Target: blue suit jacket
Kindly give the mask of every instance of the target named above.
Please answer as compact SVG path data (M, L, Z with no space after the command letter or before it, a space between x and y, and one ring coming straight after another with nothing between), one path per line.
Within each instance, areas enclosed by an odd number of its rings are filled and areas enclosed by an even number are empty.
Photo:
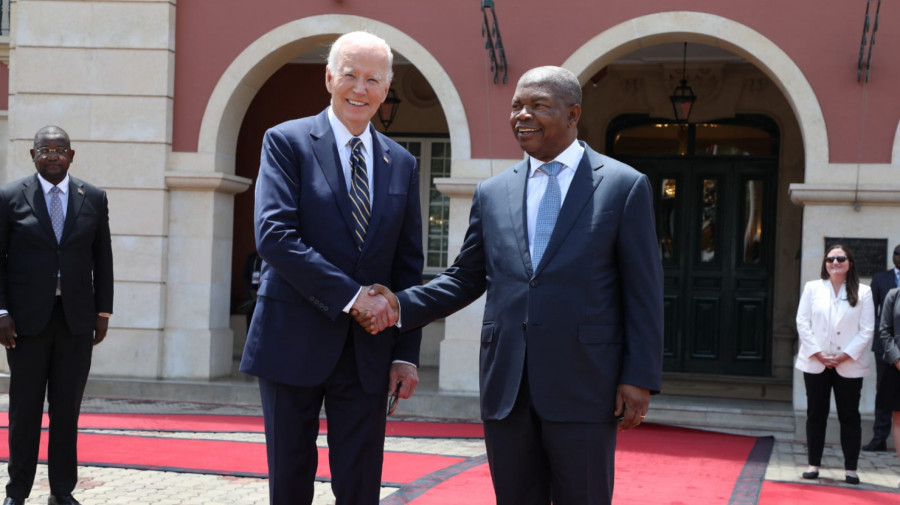
M889 270L877 273L873 276L871 285L873 301L875 307L876 335L873 340L872 349L875 353L879 355L884 352L883 344L881 340L878 336L877 330L880 319L883 304L887 294L890 290L897 287L893 267Z
M512 410L526 365L533 405L543 419L562 422L612 422L617 384L624 383L659 391L661 387L663 330L662 271L655 231L650 186L646 177L624 164L586 148L575 174L540 265L531 266L526 227L525 194L528 171L527 160L480 184L474 196L469 226L460 255L448 270L425 285L400 292L403 326L415 327L454 312L487 292L481 337L480 380L482 417L487 420L503 419Z
M363 250L359 252L352 236L352 218L348 193L332 131L325 110L320 115L285 122L265 132L255 196L255 226L257 250L264 261L257 302L240 366L240 371L289 385L309 387L324 383L333 369L350 334L354 340L357 365L361 383L369 394L385 390L391 360L398 359L418 364L421 332L399 335L394 327L372 337L342 311L361 286L377 282L398 290L421 284L423 261L418 172L414 156L370 126L373 135L374 189L372 215Z

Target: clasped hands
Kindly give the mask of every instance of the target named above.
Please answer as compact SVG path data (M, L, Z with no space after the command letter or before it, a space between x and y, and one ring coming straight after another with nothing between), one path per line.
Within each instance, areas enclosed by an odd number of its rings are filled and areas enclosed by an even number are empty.
M365 293L360 294L351 308L350 315L354 317L358 324L371 334L376 334L397 323L399 319L399 304L396 295L383 285L376 283L364 289Z
M851 358L850 356L843 352L841 352L834 354L830 354L820 351L812 356L825 365L826 368L835 368L841 363Z

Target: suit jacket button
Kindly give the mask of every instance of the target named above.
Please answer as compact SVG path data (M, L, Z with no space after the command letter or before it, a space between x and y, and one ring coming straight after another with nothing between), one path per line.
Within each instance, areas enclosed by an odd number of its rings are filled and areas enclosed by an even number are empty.
M534 288L538 286L538 282L533 280L534 281L530 281L529 285Z
M527 329L527 324L526 322L522 322L522 329L525 330Z

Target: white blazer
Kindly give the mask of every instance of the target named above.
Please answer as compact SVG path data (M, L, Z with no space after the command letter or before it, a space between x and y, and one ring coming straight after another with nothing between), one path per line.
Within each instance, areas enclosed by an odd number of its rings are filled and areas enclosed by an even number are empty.
M870 346L874 335L874 307L871 289L868 285L859 284L858 299L856 307L851 307L847 300L846 285L842 286L839 293L835 296L830 280L812 280L805 284L799 304L796 321L800 345L795 367L804 372L816 374L823 372L826 367L820 361L810 357L818 352L833 354L843 352L853 358L845 361L836 367L837 374L847 378L858 378L866 375L870 366L871 358Z

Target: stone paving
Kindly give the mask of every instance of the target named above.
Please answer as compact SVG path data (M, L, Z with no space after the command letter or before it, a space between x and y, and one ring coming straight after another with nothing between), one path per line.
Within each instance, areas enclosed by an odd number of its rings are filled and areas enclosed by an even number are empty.
M267 503L268 489L266 479L102 467L79 467L79 484L74 495L85 505L226 505L258 505ZM900 465L894 452L862 453L859 466L860 486L844 484L840 447L829 445L826 449L818 485L897 492L900 479ZM258 407L85 398L83 412L261 415ZM484 454L483 439L439 439L391 437L386 440L386 450L450 456L474 457ZM785 482L806 482L799 477L806 468L806 449L803 443L776 441L764 479ZM201 438L263 442L263 435L249 433L178 433L141 431L140 435L179 438ZM31 495L26 504L46 504L49 492L46 466L40 465ZM314 505L331 505L335 501L327 483L316 483ZM8 397L0 394L0 410L6 410ZM383 499L398 489L386 487L381 490ZM127 431L91 430L97 433L137 433ZM320 436L319 445L325 446L325 438Z

